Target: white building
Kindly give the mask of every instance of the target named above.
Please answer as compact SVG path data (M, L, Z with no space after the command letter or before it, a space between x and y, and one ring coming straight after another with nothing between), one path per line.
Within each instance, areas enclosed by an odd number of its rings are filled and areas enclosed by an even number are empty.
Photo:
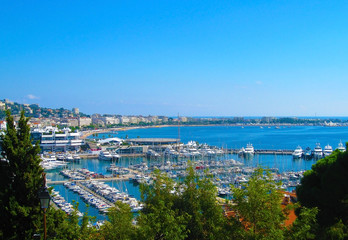
M106 125L119 124L120 122L120 120L119 119L114 117L115 116L106 116L102 117L102 118L105 124Z
M92 121L92 119L88 117L80 117L79 120L79 127L83 126L87 126L91 125Z
M130 119L128 117L124 116L123 116L121 117L120 118L120 123L123 124L129 124L130 123Z
M130 123L137 124L140 122L138 117L132 116L133 117L129 117Z
M56 152L75 151L79 151L81 146L84 145L84 140L80 139L81 133L79 132L73 132L68 128L64 128L62 131L55 127L47 127L43 129L33 129L31 133L32 138L34 142L39 141L41 149L44 152L48 151L49 152Z

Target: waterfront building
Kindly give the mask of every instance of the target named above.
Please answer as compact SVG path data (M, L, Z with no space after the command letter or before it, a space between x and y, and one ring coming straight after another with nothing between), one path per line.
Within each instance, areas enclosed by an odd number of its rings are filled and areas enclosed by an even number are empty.
M180 122L187 122L188 121L187 117L180 117L179 120L180 118Z
M158 121L158 117L156 116L148 116L148 120L153 123L157 123Z
M158 117L159 119L160 120L164 123L168 122L168 120L169 118L165 116L160 116Z
M84 145L84 140L80 139L81 133L77 131L78 132L73 132L68 128L64 128L62 131L55 127L47 127L43 128L39 128L31 130L31 136L34 142L39 141L42 152L56 152L75 151L79 151L81 146Z
M144 152L144 148L141 146L122 146L118 148L117 147L116 152L118 154L143 154ZM110 149L112 149L111 147Z
M139 122L139 118L134 116L130 116L132 117L129 117L130 123L134 124L138 124Z
M92 121L92 119L88 117L79 117L78 120L79 127L86 126L87 126L91 125Z
M66 119L62 119L61 124L62 125L70 126L73 127L77 127L79 125L78 120L77 118L64 118Z
M122 116L121 118L120 116L120 123L123 124L129 124L130 123L130 119L126 116Z
M114 117L115 116L104 116L100 119L102 119L105 125L119 124L120 123L119 119Z

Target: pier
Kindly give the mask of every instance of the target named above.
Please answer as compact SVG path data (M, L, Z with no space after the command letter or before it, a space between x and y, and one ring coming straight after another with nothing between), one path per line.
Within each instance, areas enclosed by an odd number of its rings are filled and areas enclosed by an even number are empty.
M127 174L125 175L121 175L114 177L95 178L91 178L80 180L67 180L53 181L48 179L47 182L47 184L52 185L56 185L63 184L67 182L76 182L76 183L80 182L91 181L91 180L96 181L104 181L102 182L111 181L126 181L135 176L134 174Z
M260 149L256 150L255 148L254 153L254 154L258 154L263 155L261 154L268 155L291 155L294 151L295 150L283 149L274 150L270 149ZM240 151L240 149L226 149L227 153L234 154L238 154Z
M76 185L77 185L94 196L97 198L101 199L103 201L111 206L114 206L114 203L111 202L102 196L93 191L80 183L76 183Z

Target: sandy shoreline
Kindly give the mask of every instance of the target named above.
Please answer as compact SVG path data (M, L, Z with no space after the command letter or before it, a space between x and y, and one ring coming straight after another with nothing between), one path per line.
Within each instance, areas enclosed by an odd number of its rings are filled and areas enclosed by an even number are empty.
M100 129L85 131L82 132L83 135L82 135L81 139L84 139L93 134L106 133L106 132L119 131L126 131L136 129L140 129L155 128L172 127L177 127L179 126L167 125L157 125L153 126L138 126L124 127L120 127L104 129ZM197 125L192 125L195 126L199 126Z
M106 132L119 131L126 131L136 129L158 128L171 127L178 127L178 125L156 125L152 126L139 126L119 127L103 129L90 130L86 131L82 131L82 135L81 139L84 139L93 134L106 133ZM278 127L282 126L282 127L303 126L310 126L312 125L292 124L265 124L249 125L229 124L224 125L218 124L211 124L207 125L180 125L180 127L203 127L224 126L245 127L249 126L260 127Z

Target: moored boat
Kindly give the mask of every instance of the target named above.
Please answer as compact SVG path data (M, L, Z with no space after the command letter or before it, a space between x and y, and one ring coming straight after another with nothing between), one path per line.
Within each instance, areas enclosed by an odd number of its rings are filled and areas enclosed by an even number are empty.
M340 143L339 143L337 148L335 148L341 152L345 152L346 150L346 149L343 144L341 140Z
M305 150L304 154L304 158L307 159L311 159L312 157L312 151L310 147L307 147Z
M325 146L323 153L324 157L329 156L332 152L333 151L332 146L330 146L329 144Z
M302 150L301 146L298 146L294 151L292 154L293 158L301 158L303 154L303 148Z
M320 143L317 143L315 148L314 149L314 153L313 151L314 158L319 159L323 157L323 153L322 148L321 149Z
M109 161L113 159L113 156L107 151L100 151L98 158L100 160L104 160Z
M249 142L244 150L244 155L254 155L254 148L252 144L250 143Z

